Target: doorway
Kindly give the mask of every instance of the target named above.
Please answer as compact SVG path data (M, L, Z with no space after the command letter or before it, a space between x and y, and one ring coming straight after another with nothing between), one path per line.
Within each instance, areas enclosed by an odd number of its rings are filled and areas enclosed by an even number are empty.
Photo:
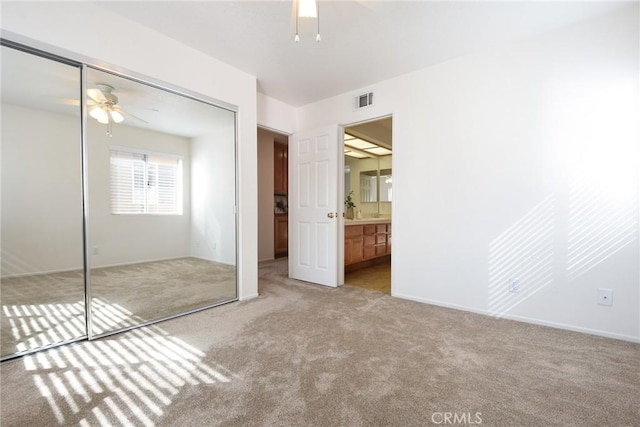
M258 258L259 262L271 260L278 258L287 258L288 252L288 136L284 134L263 128L258 128L258 241Z
M345 284L369 289L391 294L391 261L393 178L392 169L392 130L393 124L391 116L344 127L344 183L345 205L345 259L344 264Z

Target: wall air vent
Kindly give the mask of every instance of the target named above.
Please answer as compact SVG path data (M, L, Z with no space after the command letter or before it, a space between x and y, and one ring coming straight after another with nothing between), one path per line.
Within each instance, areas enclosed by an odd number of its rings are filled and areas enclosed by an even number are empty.
M359 109L369 107L373 105L374 103L374 96L373 92L369 92L364 94L358 95L355 98L354 106L356 110Z

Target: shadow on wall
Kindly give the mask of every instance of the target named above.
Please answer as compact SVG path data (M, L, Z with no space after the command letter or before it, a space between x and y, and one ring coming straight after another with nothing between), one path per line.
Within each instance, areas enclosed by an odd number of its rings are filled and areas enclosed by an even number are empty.
M488 308L490 313L499 317L508 313L514 308L553 282L553 277L555 201L553 195L549 195L528 213L489 244L489 299ZM512 292L505 292L508 288Z
M554 271L563 272L569 282L573 282L638 239L638 189L634 181L633 168L613 168L605 175L592 173L574 177L570 183L568 201L567 236L557 236L559 216L558 202L552 193L489 244L489 279L488 306L490 313L498 317L508 314L516 307L554 282ZM558 255L554 253L555 239L562 239L566 249L566 265L557 266Z

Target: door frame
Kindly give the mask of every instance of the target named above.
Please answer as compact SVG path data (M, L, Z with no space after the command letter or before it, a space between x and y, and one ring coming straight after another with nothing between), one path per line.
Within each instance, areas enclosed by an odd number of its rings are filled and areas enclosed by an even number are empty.
M344 190L344 168L345 162L343 153L340 160L339 159L338 165L341 171L338 184L338 196L342 203L340 204L342 212L341 216L342 220L342 225L339 230L339 234L338 238L341 243L339 250L339 254L340 258L338 263L339 275L341 279L340 283L344 285L344 272L345 268L344 263L344 201L345 197ZM395 114L391 112L386 114L348 123L342 123L338 125L344 141L345 128L346 129L350 127L373 122L388 118L394 118ZM392 297L394 288L393 271L394 271L393 264L393 250L392 248L391 259L391 280L390 287ZM392 139L395 139L395 133L396 125L392 123ZM393 198L391 202L391 212L393 212L395 204L395 198ZM392 156L392 170L395 169L395 160ZM392 147L392 153L394 150Z

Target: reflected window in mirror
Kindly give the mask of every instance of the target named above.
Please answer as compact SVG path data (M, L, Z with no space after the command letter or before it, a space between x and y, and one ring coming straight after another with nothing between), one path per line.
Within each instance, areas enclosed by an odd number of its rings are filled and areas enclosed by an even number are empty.
M344 167L344 174L345 172L344 181L344 191L345 197L350 194L351 190L351 178L350 165L346 164Z
M380 169L380 180L379 178L380 185L380 202L392 202L392 176L391 169Z
M146 214L183 215L183 158L167 154L146 154L125 148L121 148L110 151L110 172L112 214Z
M365 203L370 202L378 202L377 191L377 183L378 179L377 174L377 170L361 171L360 174L360 184L361 202Z

